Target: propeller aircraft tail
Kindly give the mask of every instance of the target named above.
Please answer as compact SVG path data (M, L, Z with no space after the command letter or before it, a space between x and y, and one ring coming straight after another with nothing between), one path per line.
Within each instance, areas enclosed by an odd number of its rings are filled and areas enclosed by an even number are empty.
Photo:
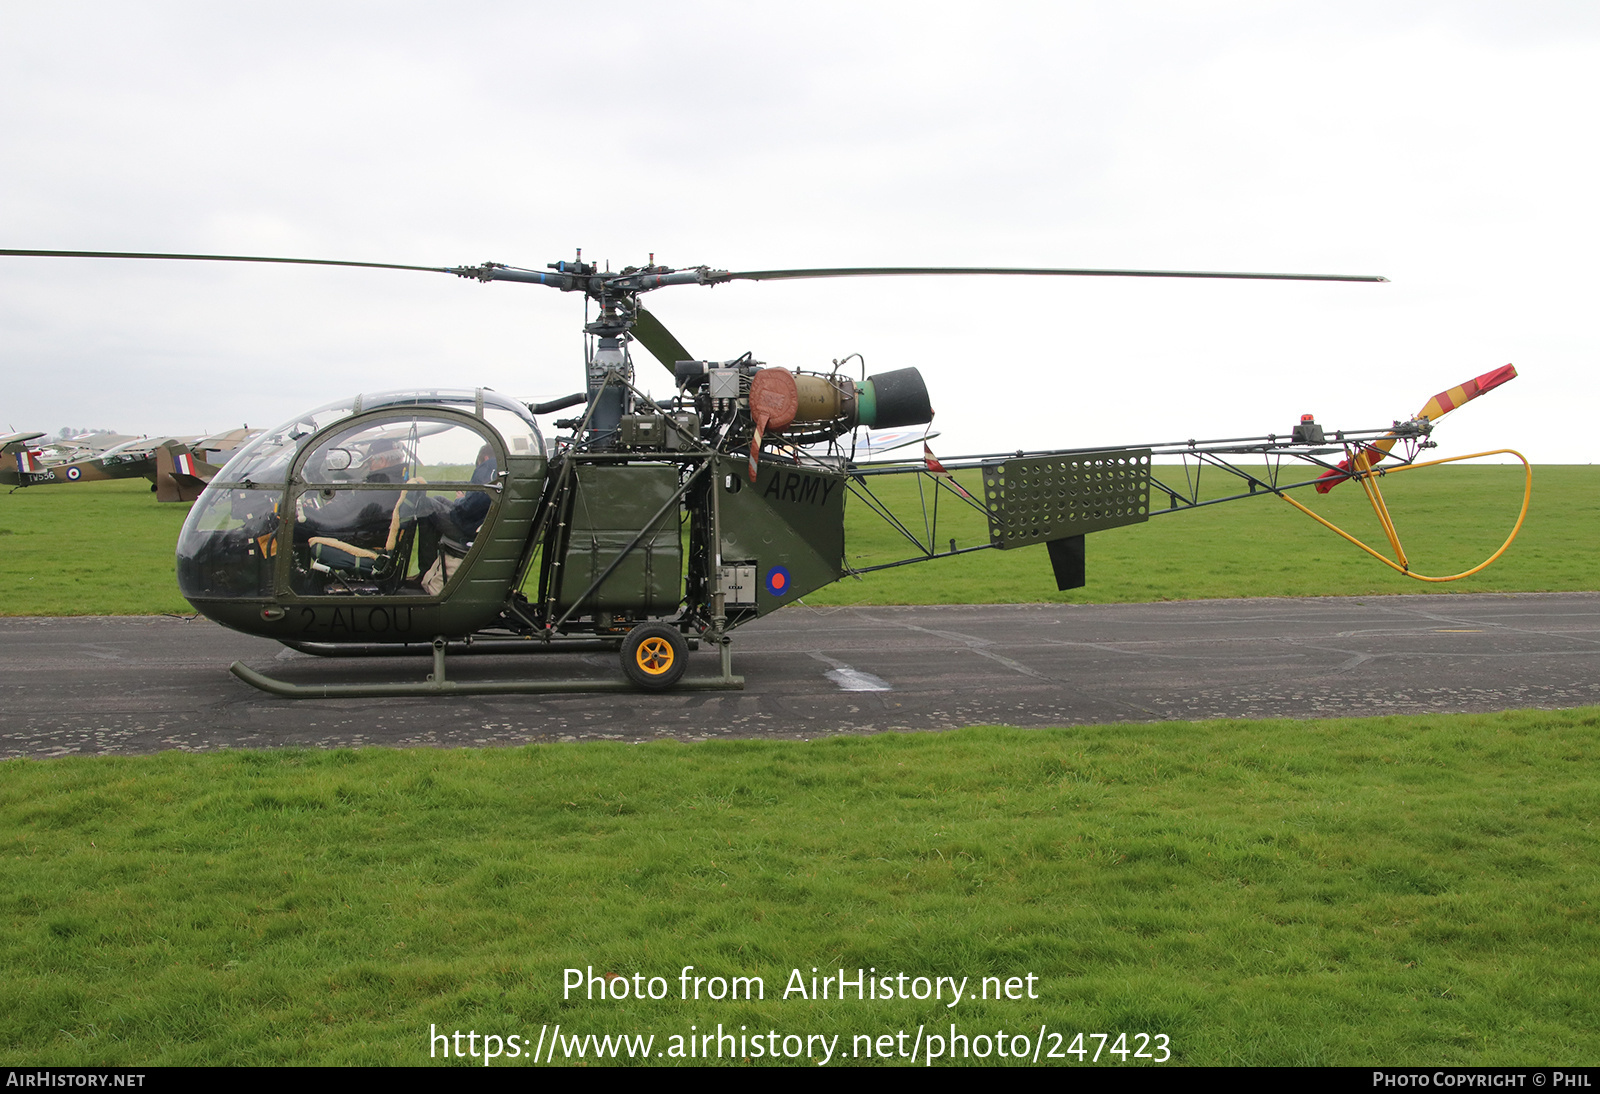
M180 445L174 441L167 442L155 450L155 501L172 502L192 502L205 487L206 480L198 475L197 461L187 445Z
M193 502L220 469L197 457L189 446L175 441L168 441L157 448L155 484L158 502Z
M35 442L45 436L42 432L29 433L16 433L0 436L0 485L22 486L27 484L30 477L42 471L42 465L40 461L41 451Z

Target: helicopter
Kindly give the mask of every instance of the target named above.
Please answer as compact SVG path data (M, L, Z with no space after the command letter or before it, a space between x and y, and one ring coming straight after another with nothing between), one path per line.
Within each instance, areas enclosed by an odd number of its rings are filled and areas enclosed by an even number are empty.
M0 255L322 265L442 273L469 280L539 285L585 298L584 390L529 404L485 388L355 394L310 410L245 442L200 492L175 547L179 590L199 613L223 625L317 656L433 655L433 672L423 681L302 685L271 678L236 661L230 671L254 687L289 698L741 688L732 666L732 631L847 575L985 550L1044 545L1061 591L1086 584L1085 535L1188 509L1271 493L1305 510L1289 491L1358 481L1383 517L1378 475L1450 461L1420 461L1438 416L1515 375L1510 365L1433 398L1418 416L1375 429L1326 431L1308 415L1287 434L1093 449L997 452L939 460L928 445L934 413L929 388L914 366L870 375L769 367L748 353L726 361L696 358L639 299L668 287L816 278L905 276L1142 277L1383 282L1379 276L1007 267L854 267L736 271L646 263L611 272L578 256L536 270L495 263L448 267L256 256L0 249ZM446 658L462 654L603 649L618 651L624 679L452 680ZM869 567L846 565L844 521L847 496L885 519L910 545L905 558ZM940 501L986 519L989 542L944 548L939 523ZM883 476L924 476L921 521L900 516L873 489ZM856 450L858 432L920 430L923 455L904 455ZM668 369L674 393L654 399L634 375L635 345ZM1201 465L1239 478L1239 492L1215 499L1198 491ZM719 672L690 677L688 654L706 644L718 653ZM1334 528L1397 570L1413 574L1391 524L1385 524L1399 563ZM1195 463L1181 483L1151 463L1167 456ZM1297 482L1280 473L1286 459L1318 474ZM961 486L956 471L979 472L981 498ZM549 436L539 420L571 409Z

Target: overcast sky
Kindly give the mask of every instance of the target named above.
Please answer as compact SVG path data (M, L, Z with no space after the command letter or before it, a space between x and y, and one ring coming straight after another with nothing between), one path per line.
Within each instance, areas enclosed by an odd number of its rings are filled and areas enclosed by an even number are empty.
M1384 274L1392 284L958 278L750 284L660 291L648 303L695 355L818 369L858 352L873 372L918 365L933 392L939 453L1283 432L1305 411L1331 427L1372 427L1415 413L1432 393L1511 361L1522 375L1440 426L1441 455L1511 445L1539 462L1593 462L1598 407L1596 106L1600 103L1600 7L1590 2L873 4L645 3L388 3L0 3L0 247L262 254L442 265L498 261L537 268L582 248L591 260L737 269L872 264L1093 266ZM441 274L0 257L0 428L55 430L66 425L155 433L265 426L354 390L483 385L538 400L580 389L582 300L533 286L471 284ZM664 394L667 375L644 358L640 376Z

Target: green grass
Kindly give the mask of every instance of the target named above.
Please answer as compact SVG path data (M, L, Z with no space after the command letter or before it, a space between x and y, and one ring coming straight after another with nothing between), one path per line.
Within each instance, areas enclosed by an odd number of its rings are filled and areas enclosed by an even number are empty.
M174 550L189 504L158 503L143 478L23 489L0 497L0 614L44 616L193 613L176 586Z
M15 762L0 767L5 886L0 889L0 1023L11 1064L408 1064L428 1061L428 1026L533 1037L548 1023L571 1033L687 1034L689 1026L844 1035L930 1029L1164 1032L1181 1064L1592 1065L1600 1055L1600 782L1600 709L1353 720L1131 725L1028 731L995 728L798 742L552 746L476 751L283 751ZM1038 1001L937 1003L778 999L792 968L965 977L1037 975ZM563 969L593 967L596 972L666 977L674 997L660 1002L562 1000ZM677 1001L681 966L705 975L764 977L765 1002Z
M1600 974L1599 710L1303 722L1218 722L770 742L554 746L479 751L281 751L13 762L1 766L0 1022L13 1064L426 1063L428 1026L529 1037L559 1022L567 1033L680 1035L713 1027L852 1037L939 1028L981 1031L1099 1031L1166 1034L1176 1063L1494 1065L1596 1062L1600 1039L1593 985ZM1436 591L1390 573L1274 499L1262 498L1091 536L1089 589L1056 595L1043 551L989 552L849 580L807 598L812 603L1000 602ZM158 505L142 481L0 494L0 610L13 614L188 612L173 585L172 547L187 506ZM1591 466L1538 468L1534 504L1522 537L1489 572L1443 589L1485 591L1591 589L1600 570L1600 480ZM1400 476L1384 484L1419 570L1467 567L1497 547L1518 505L1515 469L1486 467ZM778 999L793 968L961 977L1038 976L1039 1000L939 1003ZM596 972L665 977L674 996L662 1002L562 1000L562 970L593 966ZM764 977L765 1002L676 1000L681 966L705 975ZM899 547L852 508L848 549L856 566L887 558ZM1359 493L1345 485L1313 507L1372 535ZM964 546L986 536L977 517L949 532Z
M1393 572L1271 496L1155 518L1145 524L1093 534L1087 540L1089 586L1059 594L1044 550L987 551L848 579L807 596L816 605L1032 602L1134 602L1225 597L1353 595L1411 592L1568 591L1594 589L1600 582L1600 471L1591 465L1536 468L1533 500L1525 527L1507 554L1482 574L1444 585L1423 584ZM144 480L22 490L0 498L0 613L11 615L142 614L191 611L175 590L173 549L187 506L155 503ZM1427 470L1386 478L1383 484L1415 569L1445 575L1473 566L1499 547L1515 518L1521 495L1520 467L1481 466ZM910 545L860 504L847 509L847 562L858 567L905 556ZM1386 544L1360 491L1345 483L1328 495L1301 499L1374 545ZM986 522L947 495L940 502L941 547L987 542ZM920 514L913 480L881 486L902 514ZM1208 472L1207 486L1221 485L1221 477Z

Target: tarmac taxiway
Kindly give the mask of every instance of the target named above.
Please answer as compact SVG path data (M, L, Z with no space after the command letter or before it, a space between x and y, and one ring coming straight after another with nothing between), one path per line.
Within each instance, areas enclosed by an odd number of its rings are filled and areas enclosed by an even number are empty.
M1302 718L1573 707L1600 703L1600 592L1197 601L1150 604L812 608L795 605L735 632L735 671L746 679L745 691L308 700L285 700L253 690L226 672L235 658L269 675L297 683L421 680L432 669L429 658L317 658L198 619L163 617L0 618L0 757L48 757L230 748L405 746L464 747L558 741L814 737L834 734L939 730L981 723L1032 727L1090 723L1276 717ZM452 679L620 678L616 653L452 657ZM714 673L715 653L691 654L691 674Z

